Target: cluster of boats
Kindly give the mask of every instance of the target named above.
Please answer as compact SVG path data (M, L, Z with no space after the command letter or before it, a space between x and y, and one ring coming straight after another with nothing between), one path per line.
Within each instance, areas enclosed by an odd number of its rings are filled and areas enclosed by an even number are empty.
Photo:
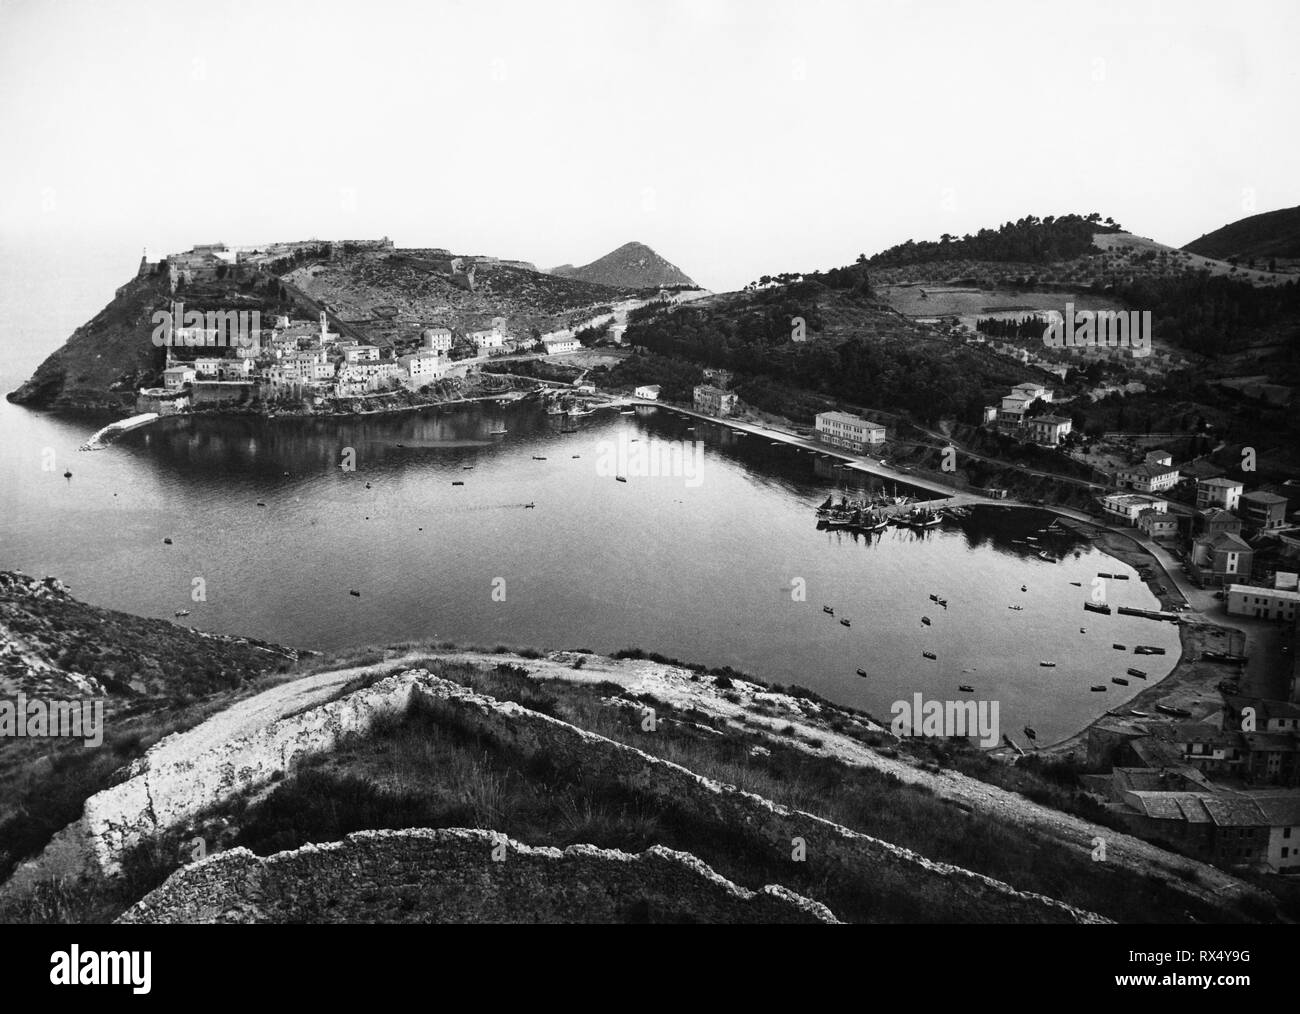
M837 505L831 495L816 510L818 528L825 530L846 530L867 533L883 532L890 525L924 530L936 527L941 524L944 517L958 518L966 516L965 508L945 508L937 511L927 506L916 506L914 498L903 496L882 496L867 500L849 501L843 497ZM909 504L913 505L909 511L889 510Z

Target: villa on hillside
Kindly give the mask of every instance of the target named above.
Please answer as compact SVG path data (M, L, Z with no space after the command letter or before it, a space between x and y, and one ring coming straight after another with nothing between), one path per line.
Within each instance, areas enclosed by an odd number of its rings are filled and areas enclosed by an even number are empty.
M1150 494L1170 489L1179 481L1180 473L1178 469L1170 465L1163 465L1144 461L1142 464L1121 468L1116 471L1114 478L1115 485L1121 488L1126 488L1141 493Z
M1244 489L1244 483L1222 477L1198 479L1196 505L1200 509L1216 507L1229 511L1236 510Z

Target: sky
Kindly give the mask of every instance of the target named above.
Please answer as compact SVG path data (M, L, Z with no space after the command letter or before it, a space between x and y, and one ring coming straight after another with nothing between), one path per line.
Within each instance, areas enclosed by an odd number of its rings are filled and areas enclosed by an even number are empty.
M202 242L390 237L400 246L433 246L531 261L540 267L587 262L632 239L646 243L709 289L734 289L763 274L834 267L905 240L971 232L1025 216L1099 211L1138 234L1178 246L1245 215L1300 204L1300 142L1295 110L1300 91L1300 5L1293 0L1071 2L940 2L787 0L441 0L136 2L132 0L0 0L0 244L113 258L115 277L130 273L144 248L152 258Z

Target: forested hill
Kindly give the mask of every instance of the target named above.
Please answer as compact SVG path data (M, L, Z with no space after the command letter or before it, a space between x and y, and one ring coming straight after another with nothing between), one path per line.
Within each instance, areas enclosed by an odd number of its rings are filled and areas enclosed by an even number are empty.
M1226 260L1250 260L1256 258L1300 258L1300 206L1251 216L1226 225L1186 245L1183 249L1203 256Z
M838 286L819 280L730 294L678 307L651 304L632 313L625 341L652 354L635 359L642 381L662 384L665 398L689 399L692 376L666 367L673 363L725 368L736 374L735 390L747 404L810 424L815 413L844 403L910 413L924 422L946 418L977 418L981 408L995 393L1037 375L1027 367L941 337L904 319L876 302L862 280L846 269L837 273ZM802 321L806 340L792 337L792 324Z
M1029 263L1048 263L1076 258L1094 251L1093 234L1123 232L1122 228L1110 218L1103 219L1095 212L1085 216L1075 214L1042 218L1030 215L1015 222L1008 222L997 229L981 229L977 234L958 237L946 233L937 241L907 241L864 260L872 268L896 267L914 264L953 260L1007 261Z

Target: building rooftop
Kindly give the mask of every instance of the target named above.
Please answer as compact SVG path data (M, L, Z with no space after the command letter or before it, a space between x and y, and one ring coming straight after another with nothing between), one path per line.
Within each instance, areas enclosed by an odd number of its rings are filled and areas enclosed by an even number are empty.
M1116 474L1132 474L1156 477L1179 472L1178 468L1174 466L1159 465L1151 462L1142 462L1144 463L1119 468Z
M1027 421L1032 424L1037 423L1052 425L1070 424L1071 420L1064 417L1053 415L1041 415Z
M1265 491L1260 490L1242 494L1241 500L1267 505L1284 504L1288 502L1285 497Z
M1229 532L1221 532L1205 536L1196 541L1208 544L1214 550L1247 551L1251 550L1250 546L1236 534Z
M871 428L884 428L882 424L877 423L854 414L840 411L829 411L816 414L817 419L839 422Z
M1236 592L1248 595L1267 596L1276 601L1287 601L1300 602L1300 591L1285 589L1279 589L1237 584L1228 585L1228 594Z

